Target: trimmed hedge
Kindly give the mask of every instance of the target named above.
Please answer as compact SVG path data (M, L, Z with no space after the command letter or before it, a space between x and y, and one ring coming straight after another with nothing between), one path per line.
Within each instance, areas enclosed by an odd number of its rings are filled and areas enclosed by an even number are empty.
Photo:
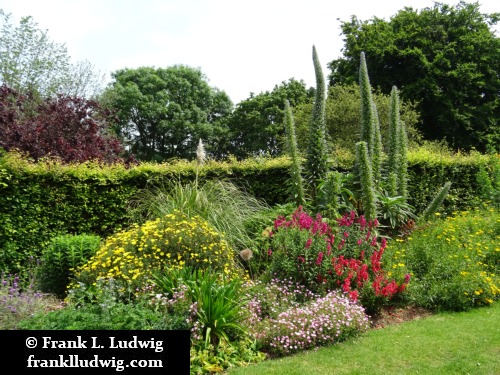
M195 178L196 162L177 161L172 163L154 164L146 163L130 167L118 164L109 166L90 163L64 165L50 160L32 163L16 153L1 153L0 158L0 271L17 272L23 269L31 256L37 259L53 237L66 234L94 234L104 238L129 225L131 220L127 215L127 206L129 199L140 190L160 182L164 179L179 179L184 182ZM487 156L476 153L469 155L454 155L438 154L422 149L409 153L409 195L417 213L421 212L439 189L449 179L453 184L444 205L445 211L451 212L480 204L476 193L480 190L475 176L481 165L486 166L500 162L498 156ZM266 159L262 158L242 161L220 162L207 162L200 171L200 179L228 179L242 187L255 196L272 205L288 202L289 158ZM344 170L353 164L349 157L336 155L335 167Z

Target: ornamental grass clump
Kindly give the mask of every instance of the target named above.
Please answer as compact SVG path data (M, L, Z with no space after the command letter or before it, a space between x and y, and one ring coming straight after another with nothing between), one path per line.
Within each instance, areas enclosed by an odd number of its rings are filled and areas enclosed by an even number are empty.
M244 276L244 272L236 263L234 253L220 233L198 216L190 217L176 211L155 220L148 221L141 226L134 225L131 229L122 231L108 238L104 244L86 264L76 270L75 275L75 280L69 287L73 289L79 289L82 285L91 286L99 279L112 279L124 286L124 290L133 291L146 282L151 277L152 273L160 270L179 269L190 267L194 269L204 269L209 267L213 270L222 273L229 278L240 278Z
M314 220L300 207L288 218L281 216L275 220L274 228L269 237L268 262L267 278L275 277L283 279L290 279L303 285L312 291L324 295L333 290L339 289L348 294L352 301L360 300L362 304L370 313L375 312L382 306L405 291L410 275L404 275L401 280L390 279L383 268L382 259L387 242L385 238L379 239L377 232L378 223L376 219L368 221L362 216L357 217L353 211L338 219L336 226L331 226L318 214Z

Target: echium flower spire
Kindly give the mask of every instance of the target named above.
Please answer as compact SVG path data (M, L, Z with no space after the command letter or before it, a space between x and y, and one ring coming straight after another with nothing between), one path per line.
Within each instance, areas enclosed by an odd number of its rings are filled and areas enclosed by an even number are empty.
M359 81L361 101L361 140L367 143L369 158L372 158L374 150L374 143L375 131L374 127L375 123L373 107L373 100L367 66L364 52L361 52L359 74Z
M307 181L311 190L313 201L315 204L317 189L317 185L320 180L324 180L328 170L328 160L325 130L326 126L325 103L326 94L324 77L316 50L315 46L313 46L313 61L316 79L316 86L313 110L309 129L309 133L306 162Z

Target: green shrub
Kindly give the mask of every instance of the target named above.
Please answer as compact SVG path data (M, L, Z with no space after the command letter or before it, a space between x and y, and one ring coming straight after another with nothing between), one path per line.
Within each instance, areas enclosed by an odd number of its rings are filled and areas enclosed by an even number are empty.
M84 234L80 235L68 235L54 237L51 242L42 252L42 256L40 265L37 270L37 284L42 292L54 294L59 297L64 297L66 293L66 289L68 285L74 269L86 263L96 252L99 247L101 239L97 236Z
M180 329L176 323L169 317L160 312L156 312L145 306L130 304L119 303L111 308L103 308L96 304L82 306L77 308L73 306L69 306L62 309L46 313L40 313L22 321L18 325L18 329L33 330L133 330Z
M205 221L196 216L190 218L176 211L155 220L148 221L141 226L135 225L130 229L122 231L108 238L94 256L84 265L76 270L75 275L76 280L72 283L70 292L74 296L82 286L90 287L100 279L112 279L123 285L123 292L134 293L136 288L147 282L153 272L166 269L190 267L194 269L204 269L210 267L215 271L220 272L231 278L243 278L243 272L236 262L233 251L228 245L223 236Z

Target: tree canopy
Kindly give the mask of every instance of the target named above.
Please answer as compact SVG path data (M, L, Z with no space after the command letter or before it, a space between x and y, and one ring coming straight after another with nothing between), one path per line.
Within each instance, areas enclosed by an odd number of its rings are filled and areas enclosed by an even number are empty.
M14 26L10 21L11 14L5 14L0 8L0 83L7 86L20 93L27 92L45 98L61 94L65 95L91 98L97 95L102 89L104 81L102 76L94 71L94 67L87 61L72 63L64 44L56 43L49 38L47 31L41 31L32 17L22 17L18 26Z
M110 134L106 124L109 113L103 111L96 101L64 95L33 101L33 94L27 93L19 93L3 84L0 88L0 146L8 151L17 149L35 160L45 157L57 157L64 162L82 162L92 160L96 160L107 163L123 161L124 149L117 138Z
M285 101L288 100L290 106L293 107L312 100L313 90L306 88L306 84L302 81L298 81L292 78L275 86L272 91L266 91L256 95L252 94L249 98L238 103L234 111L227 120L227 124L229 131L228 135L229 139L227 143L228 153L233 155L240 159L252 156L277 156L283 152L285 132L284 126L285 110Z
M194 159L199 138L203 139L209 153L218 148L217 139L222 131L222 119L231 112L233 105L226 93L210 86L201 70L182 65L176 65L165 68L142 67L135 69L121 69L112 74L113 81L104 93L102 99L106 106L116 112L118 120L114 127L116 132L124 141L129 150L140 160L149 161L162 161L172 158Z
M393 86L397 86L403 99L418 103L417 108L421 114L420 130L425 138L433 140L445 139L453 148L488 150L500 150L500 128L498 122L500 115L500 41L491 28L500 18L500 14L481 14L479 3L466 3L462 1L455 6L437 3L420 11L407 7L400 11L388 21L375 17L367 21L361 21L356 16L340 24L345 44L342 57L328 64L331 71L329 77L330 85L357 82L360 52L365 53L372 86L380 88L384 94L389 94Z
M360 125L361 121L360 102L360 90L358 84L341 84L329 87L326 102L326 137L331 150L348 149L354 154L355 150L355 144L360 138ZM305 103L297 106L294 110L298 148L303 151L307 148L307 139L312 108L312 103ZM381 137L386 150L390 147L387 143L389 130L390 96L383 94L378 90L374 90L373 99L377 107L381 130ZM401 101L401 120L405 123L411 144L419 143L421 137L415 126L419 121L419 115L415 108L415 104L408 101Z

